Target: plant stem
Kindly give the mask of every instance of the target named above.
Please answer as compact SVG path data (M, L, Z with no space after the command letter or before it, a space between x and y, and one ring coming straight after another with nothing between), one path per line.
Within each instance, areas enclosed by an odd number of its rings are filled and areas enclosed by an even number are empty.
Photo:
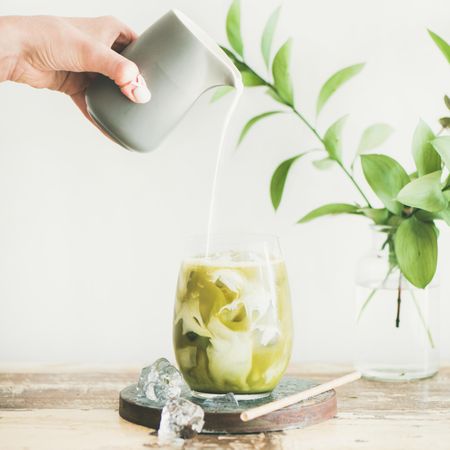
M400 314L402 290L401 282L402 280L402 273L400 270L398 286L397 305L397 311L396 320L395 322L396 328L399 328L400 322Z
M420 319L422 325L427 335L431 348L435 348L434 340L430 329L426 322L421 309L416 298L413 290L410 290L411 296ZM358 315L356 322L359 323L363 313L367 307L370 302L378 291L384 284L389 277L396 266L391 266L382 282L370 292L361 309ZM399 309L400 305L398 303L398 324L399 322ZM400 292L401 290L401 279L400 277L399 282Z
M362 306L357 318L357 322L358 324L364 311L374 296L387 280L391 274L395 267L396 266L391 266L388 271L385 277L380 284L371 291Z
M325 147L325 141L313 125L305 118L303 114L298 111L294 106L286 104L293 112L307 127ZM352 175L340 160L336 160L337 163L361 195L369 208L372 208L370 202L360 186ZM270 84L270 86L274 91L278 93L278 92L274 86Z
M283 101L284 105L291 109L291 110L303 123L314 135L325 147L325 143L323 138L317 130L300 111L297 110L295 106L290 104ZM367 197L364 193L362 189L352 175L342 163L343 162L335 160L338 164L352 183L356 188L363 198L369 208L373 208L372 207ZM282 99L275 85L271 83L266 80L251 68L243 61L241 61L252 73L264 81L266 87L272 90Z
M357 318L357 321L356 321L358 324L364 311L368 305L369 303L382 285L384 283L381 283L378 287L374 288L369 294L361 308Z
M418 314L422 324L427 334L430 345L433 349L435 348L435 344L429 327L426 322L416 298L413 290L411 290L411 296L415 305Z
M357 182L353 176L343 164L342 162L338 161L337 162L338 164L342 169L347 176L348 177L359 192L366 202L368 207L372 209L370 202Z
M286 105L288 106L292 109L293 113L299 117L300 119L310 130L323 145L325 145L323 138L322 138L318 132L309 122L294 106Z

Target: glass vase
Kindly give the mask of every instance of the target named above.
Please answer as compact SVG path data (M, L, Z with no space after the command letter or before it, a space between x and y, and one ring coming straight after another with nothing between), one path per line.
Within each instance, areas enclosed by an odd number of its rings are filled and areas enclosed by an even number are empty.
M415 380L429 377L437 373L439 366L438 342L439 338L439 287L436 278L424 289L417 288L407 281L393 261L392 250L387 242L388 235L385 228L373 227L373 244L371 249L359 262L356 275L356 310L355 365L365 378L388 381Z

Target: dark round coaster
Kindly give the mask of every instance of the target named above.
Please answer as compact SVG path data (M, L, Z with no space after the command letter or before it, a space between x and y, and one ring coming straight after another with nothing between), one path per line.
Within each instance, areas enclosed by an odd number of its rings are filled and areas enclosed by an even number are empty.
M301 428L327 420L335 416L337 409L336 394L334 390L326 392L308 400L303 401L291 406L271 413L248 422L241 422L240 415L242 411L297 393L316 385L314 382L293 377L284 377L275 390L267 397L261 399L249 401L239 401L239 407L231 402L204 400L193 397L187 392L183 392L182 396L199 405L205 410L205 422L203 433L221 434L226 433L254 433L274 431L280 431L293 428ZM137 398L136 385L131 385L121 391L120 396L119 413L122 418L128 421L154 429L158 429L163 405L146 399Z

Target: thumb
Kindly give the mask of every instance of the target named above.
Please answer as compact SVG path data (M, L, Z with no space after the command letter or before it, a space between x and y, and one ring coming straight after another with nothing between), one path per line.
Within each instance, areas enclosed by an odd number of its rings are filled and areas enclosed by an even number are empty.
M83 70L90 72L95 72L103 74L113 80L120 88L123 94L136 103L146 103L151 99L151 94L142 75L140 74L138 66L133 62L124 57L107 46L100 45L96 45L90 48L83 62Z

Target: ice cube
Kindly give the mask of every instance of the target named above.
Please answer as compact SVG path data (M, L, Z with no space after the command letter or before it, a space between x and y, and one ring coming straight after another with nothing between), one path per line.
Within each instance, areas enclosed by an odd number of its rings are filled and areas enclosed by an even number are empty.
M212 275L212 281L216 283L219 281L225 285L228 289L234 292L239 292L242 288L245 281L243 277L236 270L226 269L220 269L215 271Z
M153 401L163 403L170 399L178 397L185 383L179 371L165 358L160 358L151 365L142 369L137 388L137 395L141 398L147 398Z
M209 398L203 401L202 405L211 409L230 408L235 408L239 407L239 403L235 396L232 392L225 394L219 394L211 398Z
M182 398L168 400L162 411L160 424L158 432L158 443L161 445L167 445L169 444L181 446L184 439L192 438L202 430L204 423L204 412L202 408L186 399Z
M156 378L156 374L165 368L165 367L170 366L170 362L164 358L160 358L153 363L149 366L144 367L141 372L137 386L137 396L141 398L146 398L146 389L149 382L154 382Z
M228 392L230 393L225 394L222 400L224 402L227 404L234 406L239 407L239 405L238 401L235 396L232 392Z
M277 326L259 326L255 327L255 332L254 336L256 341L258 345L266 346L275 345L278 341L280 337L281 333L280 329Z

